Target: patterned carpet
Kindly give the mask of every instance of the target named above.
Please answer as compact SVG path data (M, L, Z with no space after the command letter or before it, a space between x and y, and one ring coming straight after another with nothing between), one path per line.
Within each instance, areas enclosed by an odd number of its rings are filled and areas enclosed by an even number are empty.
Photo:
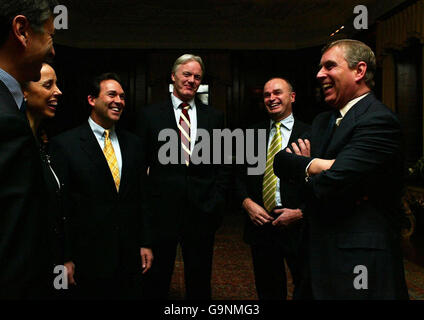
M223 225L216 234L212 279L212 298L215 300L256 300L257 297L254 284L254 280L250 249L242 240L243 218L238 215L230 215L225 218ZM424 300L424 268L407 260L404 260L405 268L405 274L411 300ZM181 251L178 251L170 292L170 299L177 300L183 299L185 290L184 285L184 280L183 265ZM289 274L289 299L292 299L292 282Z

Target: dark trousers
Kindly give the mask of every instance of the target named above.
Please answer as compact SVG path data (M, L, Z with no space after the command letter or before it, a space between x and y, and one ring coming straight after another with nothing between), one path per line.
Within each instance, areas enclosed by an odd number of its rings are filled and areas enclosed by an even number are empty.
M151 270L147 273L143 280L143 295L145 299L168 299L168 294L174 268L177 248L178 244L181 245L184 264L184 272L186 292L186 299L211 300L211 280L214 234L208 234L203 234L189 235L185 234L177 240L172 241L168 241L152 247L153 251L154 259Z
M301 241L299 253L299 279L294 291L293 300L314 300L314 297L312 287L311 277L310 273L309 256L308 237L306 231L306 227L304 235Z
M254 269L255 283L259 300L287 300L287 278L285 264L285 259L292 275L294 284L296 287L298 281L299 267L296 256L292 253L289 252L277 244L270 243L265 245L251 245L251 249Z
M140 275L121 274L117 274L108 278L100 279L89 277L76 277L76 286L69 286L72 293L70 297L71 299L86 300L123 300L140 299L141 297Z

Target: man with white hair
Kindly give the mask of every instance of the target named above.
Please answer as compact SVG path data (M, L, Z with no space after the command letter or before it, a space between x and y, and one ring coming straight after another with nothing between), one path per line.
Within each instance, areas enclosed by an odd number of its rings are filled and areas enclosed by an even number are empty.
M224 119L222 112L203 103L195 97L205 72L204 64L199 56L184 54L175 61L171 74L173 85L173 91L167 101L141 109L140 116L137 122L136 132L141 137L147 151L149 171L148 203L151 228L150 232L154 261L151 271L146 274L145 298L166 299L171 281L178 243L181 245L184 262L186 293L187 299L202 299L206 300L211 298L211 276L214 238L215 232L222 220L228 181L228 172L223 165L213 164L213 149L205 156L210 156L209 163L194 164L190 159L197 139L199 129L206 130L212 138L213 129L223 129ZM162 164L158 156L159 150L166 142L157 138L162 129L173 129L178 136L178 164Z

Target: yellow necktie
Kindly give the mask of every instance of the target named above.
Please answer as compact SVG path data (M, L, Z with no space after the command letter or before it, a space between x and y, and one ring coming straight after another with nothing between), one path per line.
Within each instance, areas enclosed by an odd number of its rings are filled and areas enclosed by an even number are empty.
M112 174L115 184L117 191L119 191L120 179L119 167L118 165L116 156L110 139L110 134L109 130L105 130L105 140L103 152L104 154Z
M269 213L276 205L276 198L275 200L277 183L278 179L275 175L273 169L273 164L274 156L281 150L282 146L282 138L280 129L281 123L273 123L276 128L276 132L273 137L267 153L267 160L265 172L263 180L263 191L262 193L264 206Z

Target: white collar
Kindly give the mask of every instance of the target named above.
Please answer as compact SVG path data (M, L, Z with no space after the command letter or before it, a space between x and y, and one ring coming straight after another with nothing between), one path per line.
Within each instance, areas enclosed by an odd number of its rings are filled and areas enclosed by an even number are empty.
M369 94L370 94L370 91L360 96L349 101L344 107L339 110L342 116L343 118L349 110L358 102L364 98Z
M294 123L294 118L292 112L290 115L283 119L278 122L283 126L289 130L292 130ZM270 122L270 128L272 129L273 126L276 121L272 120Z
M181 100L172 93L171 94L171 99L174 109L178 109L181 104L183 101ZM187 102L190 106L191 109L195 108L195 105L194 98Z
M88 120L90 126L94 134L99 137L103 137L104 133L106 129L96 123L90 116ZM110 134L109 136L111 136L115 131L115 125L114 125L110 128L106 130L109 130Z

